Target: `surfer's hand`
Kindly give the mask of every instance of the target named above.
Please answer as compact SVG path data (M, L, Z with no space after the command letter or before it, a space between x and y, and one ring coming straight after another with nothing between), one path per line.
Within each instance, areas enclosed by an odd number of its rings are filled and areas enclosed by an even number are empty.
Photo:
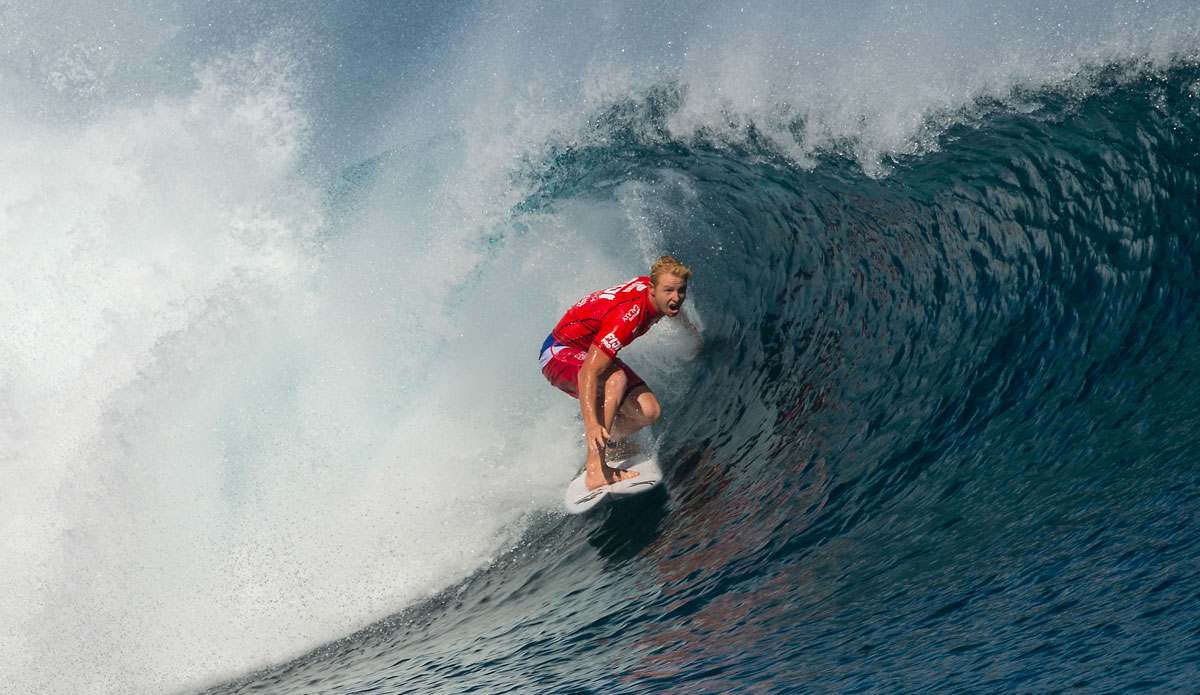
M607 442L610 438L609 432L602 425L597 424L587 427L586 436L590 453L598 454L606 448Z

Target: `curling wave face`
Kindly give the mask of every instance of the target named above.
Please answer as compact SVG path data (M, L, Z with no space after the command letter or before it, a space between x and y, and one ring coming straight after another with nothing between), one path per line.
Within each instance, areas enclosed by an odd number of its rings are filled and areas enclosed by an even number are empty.
M68 1L41 11L12 9L3 16L0 206L0 364L0 622L0 677L24 691L155 692L200 686L342 641L220 690L351 692L386 682L397 690L553 692L586 679L601 691L701 692L876 689L1051 689L1071 680L1108 693L1134 681L1173 688L1196 655L1185 627L1194 611L1194 509L1197 137L1196 8L1187 2L1079 11L1018 2L977 11L938 5L868 7L856 14L770 3L744 8L689 3L686 12L647 8L419 3L385 11L368 2L283 10L245 3L84 8ZM555 507L580 451L572 406L540 381L531 355L563 308L588 291L623 279L665 250L697 270L689 300L705 333L705 352L688 362L686 337L660 326L628 350L668 410L656 433L671 497L599 518L565 522Z
M1022 108L981 104L979 118L946 130L933 152L891 159L887 177L868 176L854 162L829 154L809 169L770 144L681 141L661 135L673 108L661 92L608 112L603 146L563 147L535 168L536 188L517 213L526 222L581 205L615 205L652 221L659 245L689 248L707 347L699 361L675 372L655 361L672 346L667 338L637 356L655 367L670 411L659 440L671 498L615 509L609 517L566 521L552 513L534 525L521 547L435 599L266 677L282 690L325 672L323 692L348 692L371 681L436 693L488 688L553 693L568 681L628 692L728 692L753 686L775 692L1051 689L1070 682L1117 693L1131 681L1185 688L1194 651L1182 638L1194 609L1196 528L1190 519L1196 476L1196 315L1200 113L1195 105L1196 68L1184 67L1147 75L1113 68L1095 77L1089 96L1053 89L1021 96ZM265 681L253 679L212 692L250 692ZM531 231L520 225L506 243L518 244Z

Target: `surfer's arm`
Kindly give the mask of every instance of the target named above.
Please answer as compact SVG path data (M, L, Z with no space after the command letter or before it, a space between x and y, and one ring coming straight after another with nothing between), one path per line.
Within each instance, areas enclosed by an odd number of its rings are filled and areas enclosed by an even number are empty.
M586 432L587 443L590 451L597 453L605 448L609 434L598 418L598 404L601 397L599 390L600 375L611 365L611 358L594 344L589 347L588 353L578 373L578 388L579 400Z

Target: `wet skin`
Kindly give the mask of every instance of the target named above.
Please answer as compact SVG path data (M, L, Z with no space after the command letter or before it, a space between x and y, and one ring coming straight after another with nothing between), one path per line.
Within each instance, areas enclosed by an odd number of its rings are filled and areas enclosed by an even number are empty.
M620 470L608 466L605 460L605 450L613 434L623 437L656 422L662 413L655 395L644 385L640 385L626 395L626 378L623 371L615 367L610 358L593 345L580 369L578 394L595 394L591 399L581 399L588 448L585 483L589 489L638 476L637 472ZM648 297L656 312L667 317L674 317L679 314L687 295L687 280L671 273L664 273L648 290Z

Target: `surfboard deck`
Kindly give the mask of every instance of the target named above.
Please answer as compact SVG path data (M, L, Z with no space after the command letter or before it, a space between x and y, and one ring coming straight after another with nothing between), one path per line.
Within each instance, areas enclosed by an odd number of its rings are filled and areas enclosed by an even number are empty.
M585 483L585 473L582 469L567 487L564 500L567 511L573 514L582 514L615 498L648 492L661 484L663 475L654 455L643 452L622 460L608 463L612 467L624 470L635 470L640 474L634 478L600 486L593 490L588 490Z

